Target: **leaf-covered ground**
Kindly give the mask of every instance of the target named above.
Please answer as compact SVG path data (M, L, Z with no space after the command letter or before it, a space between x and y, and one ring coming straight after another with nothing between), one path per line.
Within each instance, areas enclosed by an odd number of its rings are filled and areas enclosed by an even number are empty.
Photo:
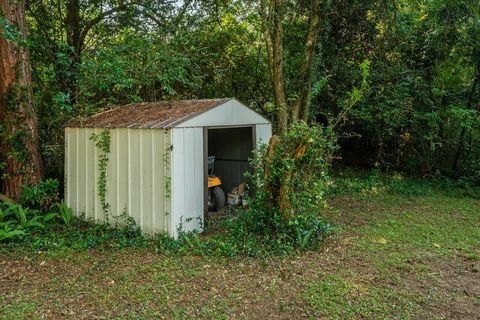
M480 200L437 194L410 196L371 194L340 196L331 201L332 210L327 214L336 224L338 229L321 250L288 257L240 258L199 257L190 255L168 256L146 249L70 251L63 250L44 253L20 254L4 250L0 258L0 314L2 319L179 319L197 318L210 319L454 319L480 319Z

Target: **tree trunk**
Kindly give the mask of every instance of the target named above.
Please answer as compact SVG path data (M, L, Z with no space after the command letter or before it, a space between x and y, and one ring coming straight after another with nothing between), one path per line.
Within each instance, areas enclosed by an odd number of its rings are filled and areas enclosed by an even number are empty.
M304 59L299 74L299 84L297 98L293 106L292 113L292 122L295 122L299 119L307 122L309 114L309 108L311 96L311 88L312 84L311 75L313 56L320 26L319 4L317 0L312 0L309 21L308 31L307 33L304 51Z
M69 74L66 83L66 90L69 94L71 103L75 104L78 94L78 80L79 66L81 62L81 55L83 47L83 43L81 26L80 7L80 0L69 0L67 4L67 10L65 23L67 38L67 44L69 48L69 56L70 60L69 69Z
M28 51L25 44L26 35L25 16L25 1L18 1L0 0L0 9L3 16L14 30L14 35L5 35L0 27L0 123L2 127L1 134L1 157L4 165L3 186L3 193L12 198L18 198L25 183L35 183L43 179L43 165L39 146L38 123L34 105Z
M288 127L288 108L286 98L284 77L283 46L283 24L282 20L283 14L283 5L282 0L270 0L268 9L265 8L262 0L260 14L262 19L263 29L267 48L269 69L272 86L274 91L275 103L277 110L277 130L279 134L283 133Z
M304 50L304 60L299 71L299 84L297 98L292 108L291 113L287 104L284 73L283 27L284 5L283 0L260 0L260 13L267 51L270 77L274 93L275 101L275 105L277 109L277 132L280 134L287 130L289 123L293 123L300 118L306 121L308 117L309 110L308 110L311 88L311 75L312 63L316 41L320 26L319 4L318 0L312 0L311 5L308 28Z

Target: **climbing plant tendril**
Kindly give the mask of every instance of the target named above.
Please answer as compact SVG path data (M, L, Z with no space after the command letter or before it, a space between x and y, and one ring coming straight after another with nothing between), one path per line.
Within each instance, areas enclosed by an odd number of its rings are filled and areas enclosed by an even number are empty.
M105 217L108 221L108 216L110 209L110 204L106 201L107 187L107 174L109 158L111 143L111 138L109 130L105 129L98 134L94 133L91 135L90 140L94 142L96 147L100 150L98 165L99 175L97 183L98 192Z

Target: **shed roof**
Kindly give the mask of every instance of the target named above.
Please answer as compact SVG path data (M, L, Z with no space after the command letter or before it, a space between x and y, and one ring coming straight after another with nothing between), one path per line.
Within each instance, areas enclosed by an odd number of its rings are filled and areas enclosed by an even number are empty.
M179 101L168 101L152 102L134 103L123 106L116 107L110 110L69 123L66 127L81 128L170 128L202 113L225 103L231 100L229 97L222 99L187 100Z

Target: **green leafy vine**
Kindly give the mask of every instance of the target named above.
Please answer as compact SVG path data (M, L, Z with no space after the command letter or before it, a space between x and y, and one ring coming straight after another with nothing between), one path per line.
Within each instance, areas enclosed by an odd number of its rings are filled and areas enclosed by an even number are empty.
M110 210L110 205L107 201L106 197L107 191L107 174L109 158L110 151L111 145L111 140L110 131L106 129L97 134L93 132L89 140L94 142L96 147L100 150L98 165L99 175L97 183L98 193L101 202L102 208L106 218L108 219L108 214Z

